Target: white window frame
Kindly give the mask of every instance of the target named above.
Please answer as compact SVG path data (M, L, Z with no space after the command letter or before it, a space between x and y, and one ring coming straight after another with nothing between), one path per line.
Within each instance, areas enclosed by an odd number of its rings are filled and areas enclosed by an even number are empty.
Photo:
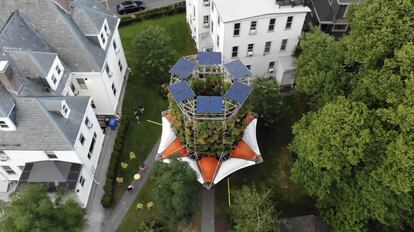
M269 20L268 31L269 32L274 32L276 24L276 18L272 18ZM274 21L273 25L272 22L271 24L272 20L274 20ZM272 29L269 28L272 27Z
M71 111L65 100L64 99L61 103L61 114L64 116L62 117L68 118L70 114Z
M238 50L239 46L232 46L231 57L233 58L238 57ZM234 51L234 48L236 48L236 51ZM234 54L234 53L236 53L235 57Z
M210 25L210 16L208 15L204 15L203 18L203 26L204 28L208 28Z
M292 16L288 16L286 21L285 30L291 30L292 28L293 21L294 17ZM289 20L289 19L291 19L290 23Z
M282 39L280 50L281 51L285 51L287 47L288 41L288 39Z
M257 32L257 25L258 21L257 20L255 21L251 21L250 23L250 27L249 34L252 35L256 34Z
M271 49L271 47L272 41L267 41L265 42L264 55L265 55L270 53Z
M247 51L247 57L249 57L253 56L254 52L253 54L254 50L254 44L252 43L253 44L248 44Z
M234 23L233 26L233 37L238 37L240 36L241 24L242 23ZM236 36L235 32L237 31L238 34ZM236 25L238 25L238 28L236 29Z

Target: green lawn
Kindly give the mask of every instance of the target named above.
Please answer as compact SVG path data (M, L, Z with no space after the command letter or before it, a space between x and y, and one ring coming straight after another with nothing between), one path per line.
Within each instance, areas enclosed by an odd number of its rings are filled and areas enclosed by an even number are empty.
M264 160L263 163L240 170L230 176L230 182L231 190L236 189L245 184L249 185L253 183L258 187L267 187L273 190L272 199L276 202L277 208L280 212L282 217L289 217L316 213L314 209L312 199L306 195L301 187L294 184L290 181L289 176L290 170L294 161L294 157L287 147L292 137L291 130L291 126L300 116L302 110L301 101L294 96L290 96L285 99L285 103L290 106L286 112L286 119L282 120L277 128L264 128L258 120L257 137L260 150ZM230 212L228 205L227 181L224 180L215 187L216 193L216 205L217 213L222 217L228 217Z
M146 81L139 71L139 67L135 67L134 60L134 54L131 43L136 34L146 28L157 25L166 29L173 41L171 45L177 51L180 56L192 54L196 52L195 46L190 36L185 20L185 14L180 14L173 16L169 16L158 19L148 20L138 23L126 26L120 28L120 33L128 64L132 71L127 84L125 97L123 104L123 116L130 118L128 129L125 139L123 154L121 159L129 164L127 169L120 169L117 175L124 178L124 184L115 186L114 197L115 206L120 199L131 181L139 166L146 158L154 144L160 136L161 132L161 126L147 122L149 120L161 122L161 111L167 110L167 101L161 95L161 90L160 86ZM144 104L145 110L144 114L140 118L141 123L137 124L133 117L133 110L138 107L140 103ZM132 151L136 154L137 159L129 160L129 152Z
M180 15L167 16L157 19L147 20L120 28L121 37L129 66L132 70L132 74L129 79L124 100L123 115L131 118L127 132L122 160L129 163L128 169L119 170L118 176L124 177L124 185L117 185L115 189L114 199L117 203L126 190L127 186L132 180L133 175L137 170L139 165L144 161L154 144L161 134L161 126L147 122L146 120L161 122L161 111L167 110L167 101L161 97L161 86L146 82L139 72L139 67L134 67L134 54L131 43L135 35L146 28L151 27L156 25L165 28L173 41L170 45L178 52L179 56L177 59L182 56L196 53L196 49L185 20L185 14L178 14ZM150 209L136 209L137 202L145 204L151 201L151 189L155 186L151 176L147 181L133 205L132 205L118 230L122 232L136 232L138 226L143 220L145 216L160 218L156 211L156 205ZM141 123L137 124L133 117L133 109L138 107L140 103L144 103L145 111L143 117L140 118ZM189 227L190 231L199 231L199 215L195 214L194 219L195 223ZM129 160L129 151L134 151L138 158L134 160Z

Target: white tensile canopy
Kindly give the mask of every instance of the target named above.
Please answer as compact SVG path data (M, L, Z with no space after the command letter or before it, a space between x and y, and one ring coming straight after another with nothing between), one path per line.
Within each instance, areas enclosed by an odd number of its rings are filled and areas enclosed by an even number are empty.
M256 118L252 120L246 128L244 132L243 139L246 144L254 151L256 155L261 155L258 145L256 136L256 132L257 120Z
M230 158L229 160L223 161L213 181L214 184L216 184L226 177L227 176L234 172L238 170L255 164L255 163L256 162L243 159L235 158Z
M173 130L172 129L171 124L167 119L166 117L162 117L162 132L160 144L158 150L158 154L161 154L176 138L176 136Z

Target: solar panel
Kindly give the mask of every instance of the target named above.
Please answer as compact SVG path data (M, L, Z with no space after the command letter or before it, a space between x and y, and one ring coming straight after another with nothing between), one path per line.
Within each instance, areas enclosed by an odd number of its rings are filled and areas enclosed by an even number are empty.
M242 77L250 76L251 74L250 70L239 60L235 60L225 64L224 66L230 74L233 80L238 79Z
M187 81L182 81L174 84L172 84L167 87L169 91L170 91L174 98L177 103L180 103L186 100L190 99L195 96L195 94L193 90L189 86Z
M190 61L183 58L181 58L169 71L170 73L178 76L182 79L184 80L188 78L196 68L196 64Z
M252 87L249 86L245 84L235 81L228 91L226 92L225 96L230 99L240 104L243 104L252 91Z
M199 64L202 65L217 65L222 63L221 60L221 52L200 52L198 58Z
M197 113L222 113L224 112L223 108L224 104L223 101L223 97L219 96L197 96L197 107L196 109Z

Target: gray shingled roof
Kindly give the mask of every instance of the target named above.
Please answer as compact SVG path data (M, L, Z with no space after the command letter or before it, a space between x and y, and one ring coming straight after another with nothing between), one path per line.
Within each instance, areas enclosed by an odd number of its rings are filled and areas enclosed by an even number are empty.
M98 44L85 36L80 28L70 14L58 7L53 0L29 0L25 1L0 1L0 27L3 26L12 12L17 9L35 28L65 63L74 71L101 71L103 67L107 52L110 45L109 42L105 50L101 48ZM75 1L71 3L73 7L83 8L86 13L87 17L92 18L91 22L94 24L102 20L96 15L101 15L107 18L109 29L113 32L117 25L118 20L114 15L109 15L98 7L95 7L91 4L87 4L83 1ZM73 9L74 13L77 10ZM111 38L113 35L111 32Z
M327 22L333 23L333 15L332 10L329 4L328 0L312 0L315 10L315 12L320 23Z
M72 150L77 138L82 121L89 103L89 97L58 97L36 98L16 97L16 131L4 133L0 133L0 147L5 150L66 150ZM67 120L56 112L48 111L46 105L54 101L61 101L65 100L71 111Z
M56 57L56 53L39 52L23 51L6 51L6 53L13 61L17 67L21 70L28 72L28 75L34 75L31 77L41 78L45 78L48 74Z

